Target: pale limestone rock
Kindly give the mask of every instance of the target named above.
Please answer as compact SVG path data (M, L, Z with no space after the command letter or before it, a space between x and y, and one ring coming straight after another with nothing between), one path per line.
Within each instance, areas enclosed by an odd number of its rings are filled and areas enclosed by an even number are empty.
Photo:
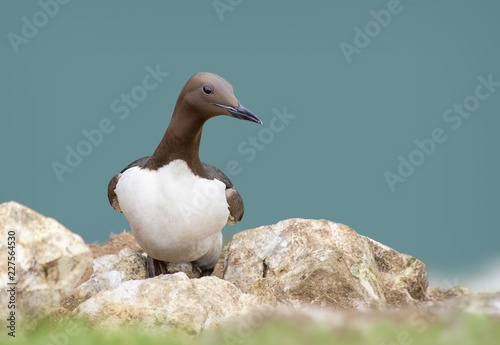
M489 315L500 319L500 292L492 293L477 293L463 287L456 286L456 287L447 290L443 290L436 288L429 289L428 294L430 298L429 306L435 310L446 313L458 314L463 312L475 314Z
M311 305L339 310L383 310L389 307L397 307L411 305L424 299L427 286L425 267L422 262L410 256L398 252L366 237L359 235L352 229L344 225L325 220L288 219L275 224L244 231L235 235L227 247L223 278L233 283L244 292L261 296L272 302L280 302L297 306Z
M456 307L470 313L488 315L500 318L500 292L495 293L490 293L472 294L468 295L456 300L451 301Z
M198 279L190 279L182 272L166 275L143 280L134 280L126 281L113 288L101 291L78 306L74 312L77 316L86 318L97 327L105 328L136 324L142 327L165 331L180 331L191 335L195 335L214 326L245 314L262 305L257 297L243 293L231 283L215 277L205 277Z
M7 235L9 231L15 231L16 243L15 251L16 287L17 292L16 313L32 319L45 315L58 306L63 298L70 293L92 262L91 252L80 236L71 232L55 220L44 216L17 202L7 202L0 205L0 263L0 304L6 307L8 298L6 292L8 280L7 275Z
M115 255L106 255L95 258L92 264L93 272L89 280L79 286L68 296L62 301L61 306L70 311L86 300L103 290L117 287L121 283L125 281L143 279L145 275L145 265L143 256L138 252L130 248L125 248Z

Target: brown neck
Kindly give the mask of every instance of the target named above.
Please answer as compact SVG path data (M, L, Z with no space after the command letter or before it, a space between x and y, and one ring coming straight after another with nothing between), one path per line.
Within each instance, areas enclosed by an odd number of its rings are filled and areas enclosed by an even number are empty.
M177 105L169 125L162 140L157 148L144 167L152 170L156 170L176 159L180 159L185 161L194 174L200 175L204 175L204 171L199 156L199 149L202 133L202 128L206 120L193 114L184 113L183 108Z

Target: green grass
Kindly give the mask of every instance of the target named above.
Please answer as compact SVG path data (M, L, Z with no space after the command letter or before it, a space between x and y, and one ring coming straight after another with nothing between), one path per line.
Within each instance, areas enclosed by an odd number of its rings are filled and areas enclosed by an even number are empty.
M414 326L404 325L395 325L387 322L381 321L371 326L360 329L328 330L322 327L313 325L302 326L290 321L278 320L263 325L257 328L227 328L206 332L196 339L181 335L153 333L133 327L108 332L92 330L81 323L73 329L67 325L56 328L46 323L23 337L7 337L5 330L0 336L0 344L39 345L123 345L142 345L157 344L168 345L197 344L216 345L223 344L274 345L278 344L297 345L301 344L328 345L332 344L355 345L365 344L370 345L467 345L475 344L486 345L498 345L500 341L500 321L485 316L469 314L465 314L450 320L437 322L430 324L414 322Z

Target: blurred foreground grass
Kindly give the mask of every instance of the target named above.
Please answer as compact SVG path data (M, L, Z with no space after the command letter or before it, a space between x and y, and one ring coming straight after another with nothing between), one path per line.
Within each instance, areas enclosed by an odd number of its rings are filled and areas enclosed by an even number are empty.
M241 344L258 345L285 344L289 345L304 344L325 345L329 344L356 345L364 344L377 345L439 345L443 344L464 345L478 344L485 345L500 345L500 320L477 314L461 314L445 321L441 320L430 324L415 322L413 327L402 324L398 325L381 320L369 325L347 329L327 329L318 325L310 325L305 326L286 320L276 320L256 328L219 328L214 331L206 332L197 338L191 338L187 336L161 333L154 334L137 328L129 328L107 332L88 329L83 324L54 328L46 324L23 336L14 338L6 336L6 327L0 336L0 344L39 345L117 345L121 344L140 345L158 344L167 345L194 344Z

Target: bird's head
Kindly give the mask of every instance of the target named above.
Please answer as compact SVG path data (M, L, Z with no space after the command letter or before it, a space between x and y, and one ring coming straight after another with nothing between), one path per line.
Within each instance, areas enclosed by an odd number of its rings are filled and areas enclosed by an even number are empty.
M204 72L200 72L191 77L186 84L180 94L177 104L189 110L189 113L194 113L206 120L219 115L225 115L261 124L263 123L253 112L241 105L234 95L233 86L223 78L216 74Z

